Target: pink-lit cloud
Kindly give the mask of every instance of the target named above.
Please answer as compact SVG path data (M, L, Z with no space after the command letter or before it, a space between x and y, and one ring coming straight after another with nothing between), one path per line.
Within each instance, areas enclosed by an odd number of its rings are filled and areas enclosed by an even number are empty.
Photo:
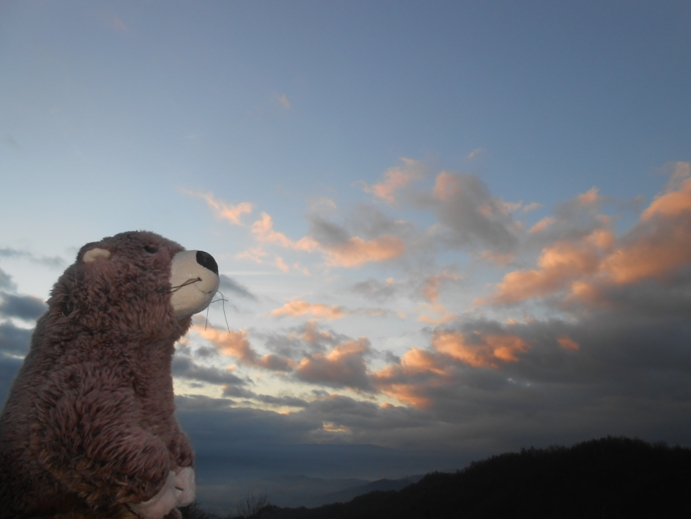
M323 304L315 304L299 300L287 302L283 307L272 310L269 315L275 317L290 317L309 316L331 320L344 318L347 312L340 306L330 306Z
M355 236L350 238L345 242L333 245L322 246L327 256L327 264L331 266L348 267L357 267L370 262L379 262L388 261L400 257L406 251L406 244L402 239L395 236L384 236L367 241L359 237Z
M259 355L252 347L248 339L246 330L234 331L224 331L216 329L212 327L204 327L196 324L192 326L194 332L211 343L214 348L221 354L237 358L240 363L255 367L275 371L291 371L294 366L293 361L273 354Z
M614 237L611 231L599 229L576 241L561 241L544 248L539 257L537 269L513 271L505 275L503 281L498 284L493 294L487 298L481 298L476 301L477 304L485 304L489 302L496 304L507 304L520 302L531 298L545 296L568 287L570 283L586 275L593 274L597 271L602 259L603 255L611 245Z
M447 355L473 367L484 367L497 368L500 362L518 362L518 353L525 353L528 349L528 344L520 336L509 334L469 334L456 331L449 331L437 330L432 339L432 346L437 352Z
M362 188L364 192L369 193L380 199L390 203L394 202L396 192L406 187L413 182L422 178L427 169L423 163L409 158L402 158L403 166L390 168L383 174L383 180L370 186L362 182Z
M563 292L566 298L594 303L601 299L607 287L628 285L650 279L665 281L679 269L691 265L691 178L688 163L678 163L667 191L656 197L642 213L638 223L624 236L617 238L609 228L611 218L598 214L598 219L602 226L587 234L555 242L544 247L540 255L535 269L514 271L507 273L489 297L477 299L476 304L510 304ZM580 205L593 205L601 197L594 188L576 198Z
M436 176L435 183L430 194L419 198L419 202L422 207L429 207L433 209L438 218L437 237L452 247L471 247L502 254L512 253L518 245L517 235L521 224L513 219L509 204L502 200L492 196L487 187L479 178L473 175L442 171Z
M307 382L324 384L339 387L347 387L358 390L373 391L367 372L367 366L363 356L369 352L370 348L369 341L364 337L356 340L349 340L336 346L327 354L316 353L304 358L298 365L295 371L296 377Z
M213 193L200 193L191 191L184 189L179 190L186 195L203 199L214 212L219 217L237 225L241 225L241 218L243 214L248 214L252 212L254 208L253 204L248 202L244 202L234 205L229 204L222 200L217 199Z

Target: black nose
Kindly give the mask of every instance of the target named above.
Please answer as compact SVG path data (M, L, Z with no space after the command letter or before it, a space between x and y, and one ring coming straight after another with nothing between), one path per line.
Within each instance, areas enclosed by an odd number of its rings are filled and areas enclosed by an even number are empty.
M198 264L204 267L218 275L218 266L214 258L209 254L203 251L197 251L196 256L196 260Z

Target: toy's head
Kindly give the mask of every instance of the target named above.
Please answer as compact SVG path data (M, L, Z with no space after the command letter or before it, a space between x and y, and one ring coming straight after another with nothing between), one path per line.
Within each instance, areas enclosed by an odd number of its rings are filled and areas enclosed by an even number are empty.
M92 330L129 330L158 336L170 334L181 335L189 328L191 315L201 311L208 306L219 285L218 267L213 257L204 251L186 251L178 244L153 233L143 231L122 233L82 247L74 264L68 268L56 285L49 304L52 312L59 312L63 316Z

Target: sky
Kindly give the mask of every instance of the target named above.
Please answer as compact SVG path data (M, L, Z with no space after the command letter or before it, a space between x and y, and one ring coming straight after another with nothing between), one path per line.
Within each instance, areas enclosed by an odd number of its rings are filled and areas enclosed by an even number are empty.
M420 1L165 2L150 1L1 1L0 8L0 400L4 400L52 286L83 244L127 230L149 230L217 258L224 301L215 302L177 346L173 371L179 418L197 450L199 472L378 478L456 467L473 459L530 446L565 445L611 434L688 445L691 411L691 6L685 1L472 2Z

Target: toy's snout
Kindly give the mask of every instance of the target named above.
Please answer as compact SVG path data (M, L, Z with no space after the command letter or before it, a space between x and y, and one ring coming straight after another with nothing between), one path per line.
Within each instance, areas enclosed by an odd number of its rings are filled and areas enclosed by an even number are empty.
M176 254L172 261L170 282L172 295L171 300L175 315L180 319L188 317L205 309L210 303L219 286L220 280L218 273L218 266L213 256L203 251L183 251Z

